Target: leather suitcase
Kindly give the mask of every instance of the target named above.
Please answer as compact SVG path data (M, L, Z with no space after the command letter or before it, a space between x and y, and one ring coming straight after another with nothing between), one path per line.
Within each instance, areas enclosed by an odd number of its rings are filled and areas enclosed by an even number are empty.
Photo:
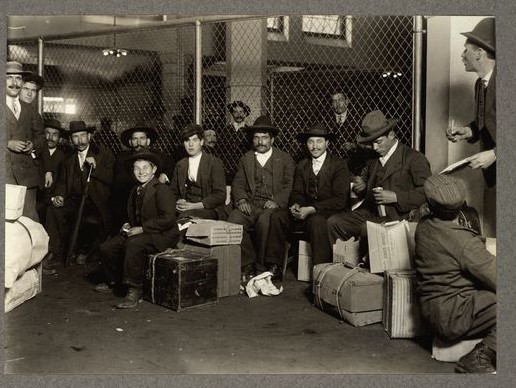
M337 316L355 326L361 326L382 321L383 297L383 284L384 280L382 276L372 274L360 267L350 268L341 263L327 263L314 266L313 275L313 292L315 296L315 302L316 306Z
M143 298L151 302L177 311L218 303L217 286L218 261L210 255L181 250L169 249L164 252L149 256L143 288Z

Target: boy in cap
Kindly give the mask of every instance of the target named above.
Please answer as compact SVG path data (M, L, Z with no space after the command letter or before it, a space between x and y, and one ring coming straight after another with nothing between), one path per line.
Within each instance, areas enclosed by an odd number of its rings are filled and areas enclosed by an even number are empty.
M172 196L171 200L175 206L179 217L197 217L207 219L222 219L225 215L223 209L226 197L226 186L223 163L220 159L203 151L204 139L204 130L200 125L190 124L182 129L180 135L188 157L181 159L175 166L171 181Z
M131 168L138 183L131 191L127 204L126 222L121 227L119 234L100 245L100 254L104 271L108 281L95 286L94 290L98 292L110 292L117 283L122 283L128 286L128 291L123 301L115 306L120 309L134 308L142 299L142 288L146 261L149 254L165 250L170 247L175 247L179 239L179 234L176 222L174 203L170 199L172 193L168 186L159 182L155 175L161 163L161 158L157 155L145 150L131 156L126 162Z
M418 290L422 315L430 324L436 334L444 339L451 341L458 341L469 338L484 338L471 352L461 358L457 363L456 370L463 373L493 373L496 369L496 258L486 250L485 241L476 231L462 226L458 223L458 213L464 203L466 194L461 182L447 175L433 175L425 182L424 189L431 213L420 221L417 227L415 236L416 246L416 263Z

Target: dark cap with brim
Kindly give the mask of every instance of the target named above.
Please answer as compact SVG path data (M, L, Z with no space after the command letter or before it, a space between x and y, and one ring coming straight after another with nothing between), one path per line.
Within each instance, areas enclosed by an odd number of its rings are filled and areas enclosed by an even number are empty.
M128 147L132 147L131 146L129 142L131 140L132 136L135 132L141 132L146 133L152 144L157 138L157 133L153 128L147 127L135 127L124 130L121 134L121 140L122 144Z
M141 152L137 152L129 156L125 161L125 162L128 167L128 168L133 166L134 162L138 160L144 160L148 161L152 163L159 169L161 168L161 157L158 155L152 152L147 151L143 151Z
M323 123L319 122L312 126L309 130L305 132L301 132L296 135L296 139L304 144L311 137L322 137L328 140L333 140L337 137L335 134L328 132L327 127Z

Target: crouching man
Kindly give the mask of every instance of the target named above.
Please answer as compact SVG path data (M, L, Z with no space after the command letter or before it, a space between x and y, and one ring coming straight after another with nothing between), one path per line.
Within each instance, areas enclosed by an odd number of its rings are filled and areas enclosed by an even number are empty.
M175 204L171 200L172 192L168 186L159 182L155 175L160 165L161 158L152 152L144 151L133 155L127 162L133 165L133 172L138 184L130 193L127 205L127 221L122 227L119 234L103 243L100 247L103 268L108 282L97 285L94 290L100 292L109 292L118 283L122 283L128 286L128 291L123 301L115 306L122 309L135 307L142 299L142 288L144 277L145 266L148 254L159 252L169 247L175 247L179 239L179 233L176 222L175 211Z
M484 338L472 351L461 358L457 363L456 371L464 373L495 373L496 367L496 258L486 250L484 240L475 231L459 225L457 216L465 198L465 191L460 182L449 176L443 175L437 175L429 177L423 186L431 213L420 221L416 230L416 263L421 309L422 315L430 324L435 334L446 340L455 341L471 338Z

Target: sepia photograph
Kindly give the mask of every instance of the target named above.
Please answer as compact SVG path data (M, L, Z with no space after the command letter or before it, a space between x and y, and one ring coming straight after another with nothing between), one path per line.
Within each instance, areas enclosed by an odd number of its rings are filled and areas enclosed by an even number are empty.
M497 16L493 14L404 15L330 14L129 14L122 9L118 13L90 14L6 15L5 201L3 365L4 375L429 375L497 375L497 248L496 139Z

